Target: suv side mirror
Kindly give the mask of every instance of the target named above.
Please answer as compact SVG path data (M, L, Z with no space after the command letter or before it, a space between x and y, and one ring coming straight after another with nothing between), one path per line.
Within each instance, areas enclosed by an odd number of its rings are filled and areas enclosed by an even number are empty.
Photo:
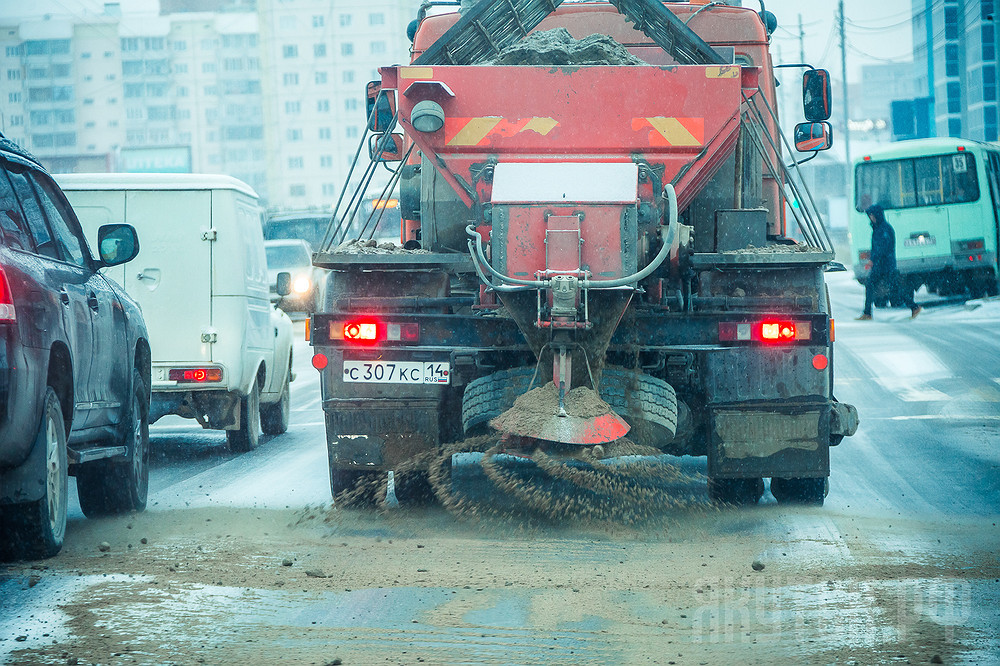
M381 81L370 81L366 88L366 108L368 127L371 132L382 133L390 130L395 112L395 99L391 91L387 91L383 94L381 87Z
M107 224L99 227L98 234L98 247L101 260L104 266L113 266L122 264L130 261L136 257L139 251L139 242L135 229L129 224Z
M794 144L797 151L802 152L827 150L832 147L833 139L833 130L829 122L810 122L797 124L794 129Z
M804 71L802 87L804 115L806 120L812 122L819 122L828 120L831 114L831 88L829 72L823 69L812 69Z
M291 277L290 272L282 271L277 274L276 279L276 292L281 297L288 296L291 292Z

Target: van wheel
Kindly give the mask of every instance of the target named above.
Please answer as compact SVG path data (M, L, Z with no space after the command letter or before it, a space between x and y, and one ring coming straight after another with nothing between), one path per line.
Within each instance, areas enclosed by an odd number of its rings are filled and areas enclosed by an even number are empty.
M52 557L60 551L65 536L68 496L68 467L65 424L58 397L51 387L47 387L43 405L42 415L34 446L45 448L44 493L42 498L34 502L3 507L2 522L5 542L3 555L19 559L34 559Z
M275 403L261 405L261 419L263 433L271 435L280 435L287 431L290 419L290 389L291 361L289 367L279 400Z
M708 493L711 500L717 503L737 505L749 505L756 504L762 496L764 491L763 478L719 478L709 477L708 482Z
M241 423L237 430L226 430L229 449L234 452L247 452L256 448L259 444L261 427L260 402L260 388L256 380L252 385L249 395L240 400Z
M800 504L816 506L822 506L829 491L828 477L819 477L817 478L772 478L770 486L771 493L779 503L788 504Z
M149 470L149 436L145 387L138 370L133 370L132 383L132 396L128 410L122 417L122 432L112 445L127 447L127 457L125 461L100 460L82 465L77 472L77 490L82 511L89 518L105 515L144 510L147 502Z

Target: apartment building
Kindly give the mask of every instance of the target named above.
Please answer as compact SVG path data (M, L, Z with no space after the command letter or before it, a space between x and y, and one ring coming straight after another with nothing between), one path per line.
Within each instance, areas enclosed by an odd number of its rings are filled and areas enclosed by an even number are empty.
M406 37L406 24L415 17L418 3L413 0L370 0L366 2L331 3L325 0L259 0L262 69L268 74L263 78L265 131L267 146L267 173L272 203L285 208L334 205L345 183L365 132L365 83L379 78L377 68L409 60L409 42ZM356 185L367 164L367 148L363 149L350 186ZM387 175L383 170L379 177L383 182Z

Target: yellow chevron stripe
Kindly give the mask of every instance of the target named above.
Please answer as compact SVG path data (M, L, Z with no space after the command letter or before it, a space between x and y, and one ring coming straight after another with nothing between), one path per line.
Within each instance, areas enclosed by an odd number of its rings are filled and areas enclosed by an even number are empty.
M462 146L477 145L504 119L501 117L481 117L479 118L472 118L448 143L448 145L457 145Z
M543 136L546 135L559 124L557 121L549 117L534 117L519 131L525 131L529 130L534 131Z
M675 118L669 117L654 117L646 119L650 124L655 129L673 146L698 146L702 144Z

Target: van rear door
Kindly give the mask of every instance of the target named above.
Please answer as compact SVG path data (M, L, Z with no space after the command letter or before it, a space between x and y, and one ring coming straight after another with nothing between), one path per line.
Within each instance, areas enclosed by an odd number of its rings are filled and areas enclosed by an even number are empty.
M125 221L137 228L141 249L136 259L128 264L124 284L128 292L140 305L149 331L153 363L174 362L206 363L211 361L211 342L202 342L202 335L211 335L212 260L214 232L211 228L211 208L212 194L210 190L129 190L125 199ZM154 381L165 381L167 377L154 377Z

